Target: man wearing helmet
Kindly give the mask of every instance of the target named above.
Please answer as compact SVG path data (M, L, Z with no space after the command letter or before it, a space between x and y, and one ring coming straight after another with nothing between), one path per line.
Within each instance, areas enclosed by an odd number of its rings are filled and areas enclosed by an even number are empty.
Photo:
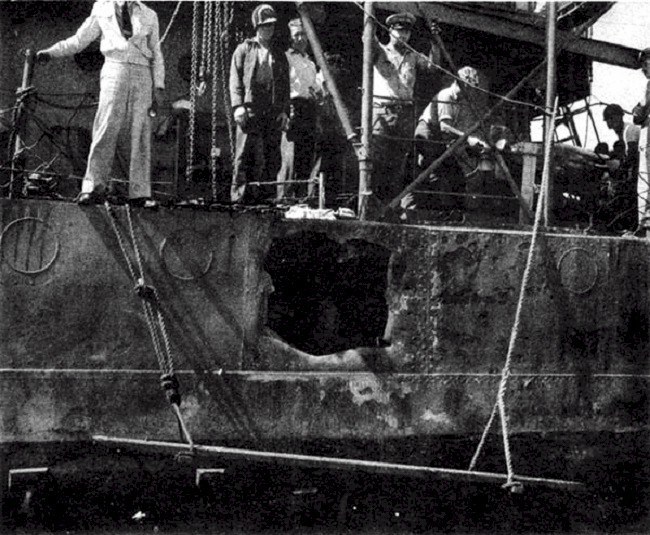
M256 32L255 37L246 40L237 47L233 53L230 72L230 95L234 118L237 128L233 175L231 189L231 201L236 203L257 201L246 187L247 183L253 181L275 181L281 163L280 144L282 131L287 128L288 118L286 111L289 99L289 73L285 53L273 45L273 39L277 17L275 10L268 4L261 4L256 7L252 14L252 24Z

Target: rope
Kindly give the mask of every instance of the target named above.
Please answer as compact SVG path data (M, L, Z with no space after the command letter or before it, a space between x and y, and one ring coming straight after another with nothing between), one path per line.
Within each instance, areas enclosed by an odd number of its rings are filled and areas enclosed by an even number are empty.
M98 105L98 101L86 104L71 105L59 104L43 98L39 95L36 96L36 101L40 103L51 107L55 109L66 110L71 110L88 109L96 107ZM83 97L82 102L86 99Z
M515 481L515 479L509 440L508 420L505 405L505 398L508 381L511 371L512 358L520 327L521 316L526 289L528 286L536 243L542 218L543 208L546 201L543 196L539 197L536 209L531 241L517 304L514 323L512 329L505 363L502 372L496 402L493 408L469 467L470 471L474 470L488 433L498 412L500 416L505 459L507 471L507 480L503 488L510 488L513 492L521 490L521 484ZM549 129L545 142L544 165L542 178L541 191L545 191L549 180L550 172L550 153L553 133L553 129ZM557 98L550 123L554 125L557 111Z
M160 305L159 297L156 288L146 284L142 259L133 223L130 206L126 205L126 212L132 251L135 261L130 257L125 240L117 224L117 217L114 208L106 201L104 205L109 218L110 223L127 266L131 278L135 283L135 290L141 302L146 322L151 338L154 351L161 373L161 385L177 419L181 436L189 444L191 454L194 449L194 443L186 425L180 409L181 399L179 383L174 371L174 365L170 340Z
M166 39L174 21L180 10L180 8L183 2L183 0L179 0L172 15L168 24L161 38L160 39L160 45L162 45Z
M486 94L497 98L508 103L531 108L545 114L548 113L543 107L527 102L517 100L510 98L504 96L476 86L475 89ZM429 64L460 83L464 83L462 79L455 73L446 69L432 61L430 58L416 50L412 46L405 42L402 44L410 51L423 59ZM353 3L362 11L374 20L377 25L390 33L389 27L384 24L373 14L367 13L363 5L356 2Z

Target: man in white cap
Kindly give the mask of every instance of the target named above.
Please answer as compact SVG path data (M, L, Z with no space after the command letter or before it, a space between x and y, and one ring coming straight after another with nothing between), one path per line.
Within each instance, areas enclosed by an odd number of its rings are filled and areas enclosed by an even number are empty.
M99 0L93 6L91 14L84 22L75 35L37 53L37 61L46 62L51 58L71 56L86 48L89 44L99 38L101 51L105 57L101 75L98 109L94 120L92 142L86 170L78 203L84 205L100 202L105 198L120 131L126 127L130 134L129 201L134 205L154 207L156 203L151 200L151 130L149 112L154 98L159 105L164 88L164 63L159 40L159 25L156 13L139 1L111 0Z
M278 185L278 200L306 189L301 185L283 182L297 180L305 180L310 177L316 158L316 143L318 103L323 94L322 83L315 64L307 53L308 43L301 19L297 18L291 20L288 25L290 33L291 44L286 53L289 69L290 91L290 113L289 128L282 136L282 166L278 175L278 182L284 183ZM308 188L310 195L313 187Z
M440 59L440 49L431 41L431 50L428 58L415 52L407 46L416 18L410 13L404 12L391 15L386 19L386 24L389 28L389 41L385 46L375 39L373 53L373 148L374 154L373 191L381 200L388 201L400 192L404 185L406 161L412 145L411 139L415 128L414 104L413 99L417 71L436 72ZM430 31L435 34L439 31L437 24L431 22Z
M275 10L268 4L261 4L254 9L251 20L256 32L255 38L247 39L236 48L232 57L230 76L230 95L234 118L237 128L233 175L231 187L231 202L244 203L260 201L246 188L247 182L275 181L281 164L280 144L282 131L288 127L289 77L287 60L283 51L273 45L273 39L277 17Z

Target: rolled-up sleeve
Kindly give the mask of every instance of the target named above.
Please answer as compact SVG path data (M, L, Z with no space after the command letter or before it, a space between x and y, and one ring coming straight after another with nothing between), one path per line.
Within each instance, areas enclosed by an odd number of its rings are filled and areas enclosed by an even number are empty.
M152 63L152 67L154 87L160 89L164 89L165 85L165 71L164 60L161 48L159 33L159 24L157 15L154 14L152 23L153 25L152 31L149 37L149 47L153 54Z
M44 51L53 57L62 57L71 56L83 50L95 40L99 38L101 34L100 27L97 18L94 13L88 17L77 31L74 36L58 42Z
M454 104L451 100L451 95L446 92L440 92L437 97L437 113L439 122L446 121L453 122L454 118Z

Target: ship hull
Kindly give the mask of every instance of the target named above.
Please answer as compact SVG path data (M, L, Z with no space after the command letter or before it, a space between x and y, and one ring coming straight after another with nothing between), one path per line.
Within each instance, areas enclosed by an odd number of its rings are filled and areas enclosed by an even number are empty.
M70 447L70 451L85 452L94 435L163 441L179 441L178 425L159 386L160 371L129 264L138 270L134 238L146 283L156 287L181 389L183 418L195 442L466 469L493 409L512 332L523 271L531 239L530 232L331 221L286 221L275 212L184 209L154 211L132 210L130 224L126 208L79 207L65 202L1 201L2 307L0 431L6 469L56 460L51 454L31 457L25 453ZM648 245L642 240L551 234L541 237L519 320L505 398L515 471L523 475L597 481L593 471L606 459L631 457L648 427ZM478 467L502 472L502 427L497 419Z

